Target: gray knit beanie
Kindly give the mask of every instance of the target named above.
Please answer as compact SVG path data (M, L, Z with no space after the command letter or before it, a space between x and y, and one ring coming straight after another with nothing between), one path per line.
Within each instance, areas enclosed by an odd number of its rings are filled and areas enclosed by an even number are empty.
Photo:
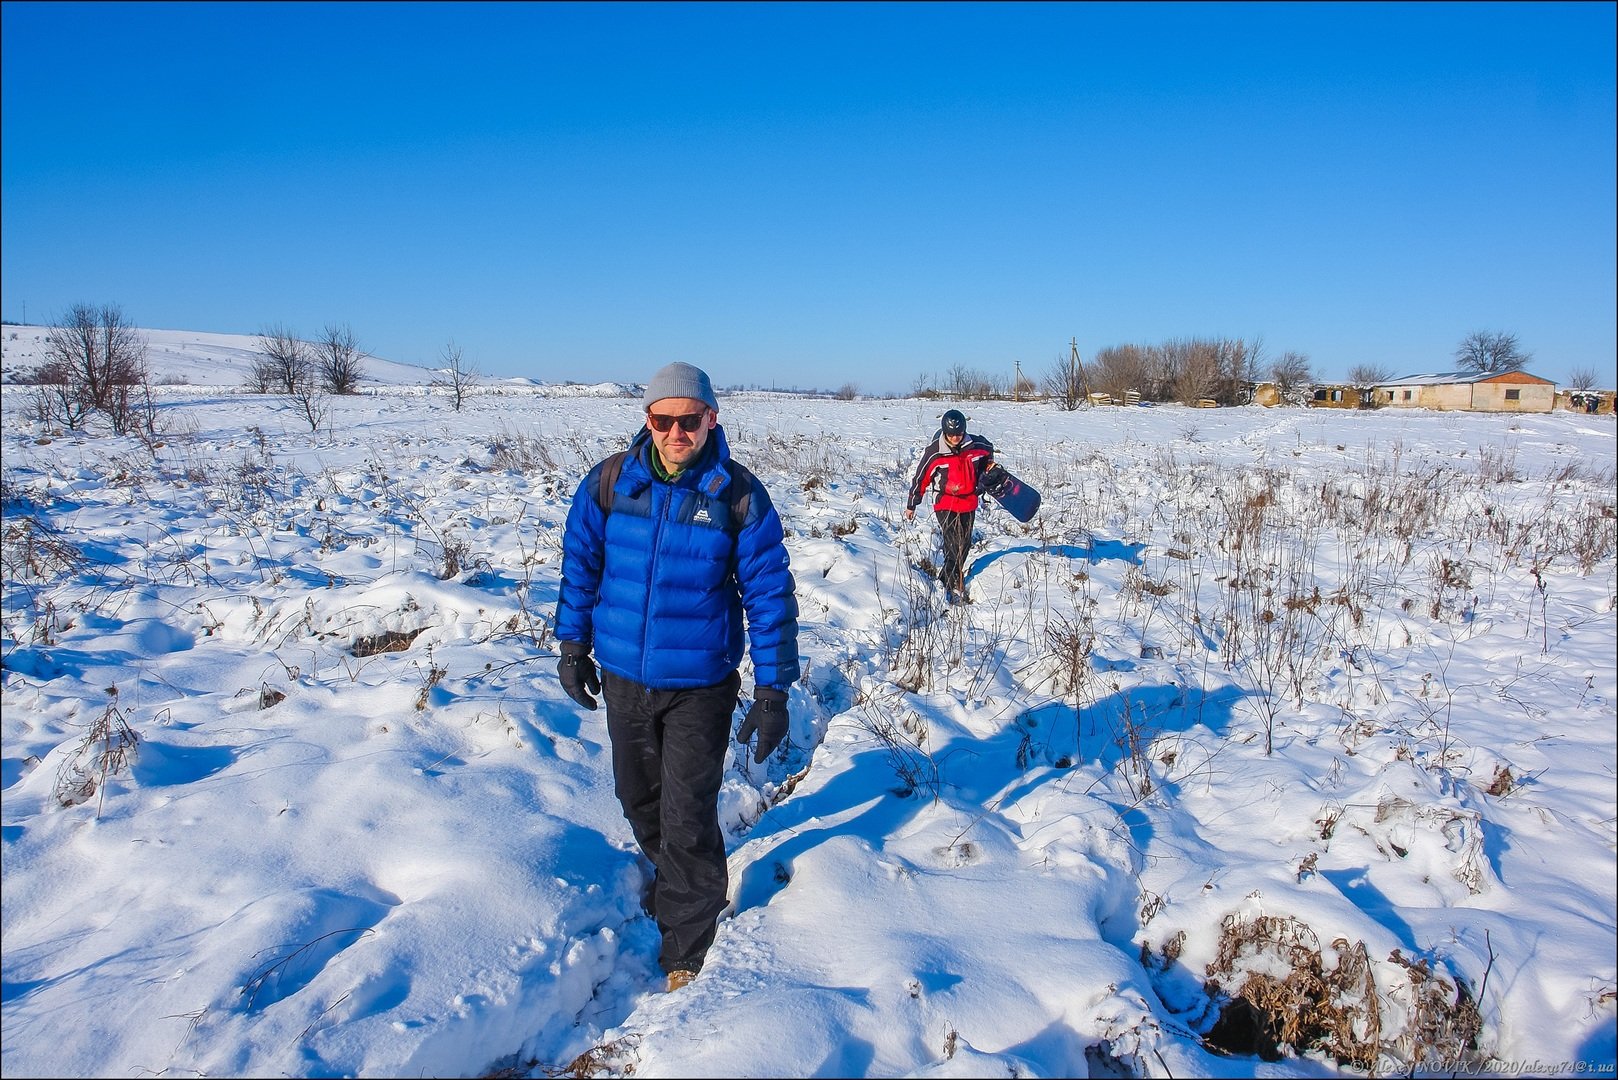
M660 369L652 378L646 389L643 402L646 407L666 398L686 398L700 400L717 413L718 405L708 374L696 367L682 362L673 362Z

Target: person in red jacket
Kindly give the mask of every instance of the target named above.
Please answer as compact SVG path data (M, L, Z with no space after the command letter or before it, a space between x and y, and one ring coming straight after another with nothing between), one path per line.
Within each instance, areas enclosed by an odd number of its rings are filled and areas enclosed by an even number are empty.
M947 603L970 602L965 585L965 572L979 498L977 492L981 477L993 463L993 446L986 438L966 431L966 417L959 410L951 409L943 414L940 431L923 453L909 487L905 517L913 521L916 508L930 488L936 492L934 509L943 537L944 560L940 578L945 586Z

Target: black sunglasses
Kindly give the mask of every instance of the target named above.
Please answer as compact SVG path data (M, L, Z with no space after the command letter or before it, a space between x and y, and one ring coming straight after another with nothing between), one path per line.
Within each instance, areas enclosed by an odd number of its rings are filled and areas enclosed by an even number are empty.
M675 416L647 412L647 422L652 429L660 433L668 432L672 426L677 423L682 431L693 434L706 422L707 410L701 412Z

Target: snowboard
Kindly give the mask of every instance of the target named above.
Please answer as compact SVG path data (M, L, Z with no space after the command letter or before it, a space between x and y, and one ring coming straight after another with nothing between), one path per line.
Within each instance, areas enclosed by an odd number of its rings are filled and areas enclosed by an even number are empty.
M1039 509L1041 502L1040 492L1016 477L996 463L985 471L979 483L979 490L992 498L1004 509L1020 522L1025 523L1031 520Z

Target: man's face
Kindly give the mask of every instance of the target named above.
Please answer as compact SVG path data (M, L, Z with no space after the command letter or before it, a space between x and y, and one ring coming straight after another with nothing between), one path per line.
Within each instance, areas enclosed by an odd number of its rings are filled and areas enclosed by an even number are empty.
M672 469L684 469L699 455L707 440L709 432L717 422L717 414L699 399L683 398L668 398L656 401L648 407L647 421L655 447L665 465ZM694 431L686 431L680 422L681 418L695 427ZM658 430L672 417L675 422L666 424L666 430ZM685 419L696 416L697 420Z
M953 450L959 448L964 439L964 433L958 433L954 434L945 434L944 439L947 446Z

